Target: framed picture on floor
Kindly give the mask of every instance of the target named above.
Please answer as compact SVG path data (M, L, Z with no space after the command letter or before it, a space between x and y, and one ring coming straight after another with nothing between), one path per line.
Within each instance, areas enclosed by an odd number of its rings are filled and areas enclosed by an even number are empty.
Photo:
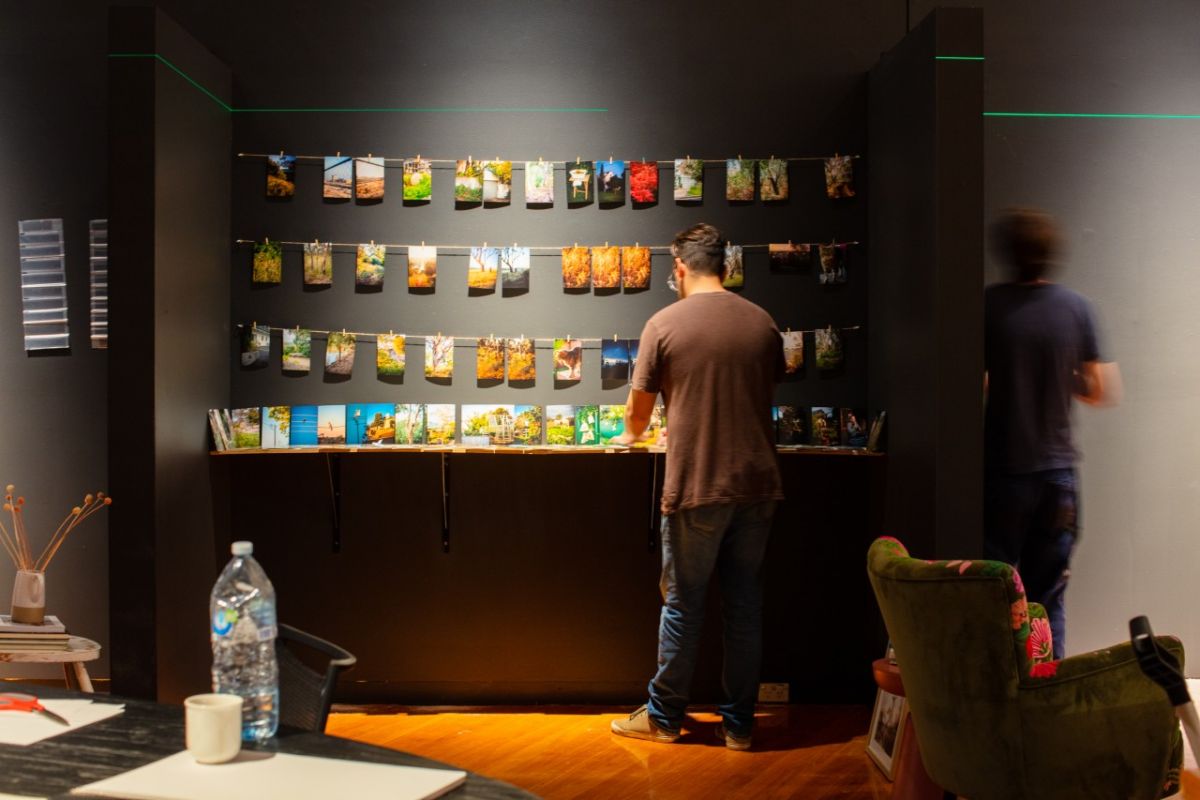
M878 689L867 742L867 753L890 781L894 778L895 763L894 758L898 751L908 711L906 698Z

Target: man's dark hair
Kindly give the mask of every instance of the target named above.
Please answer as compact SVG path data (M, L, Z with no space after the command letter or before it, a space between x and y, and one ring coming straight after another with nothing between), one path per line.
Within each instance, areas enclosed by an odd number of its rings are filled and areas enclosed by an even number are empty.
M672 246L672 255L681 259L689 269L696 274L722 276L724 267L724 247L720 231L715 227L706 223L698 223L676 234Z
M1005 210L993 225L992 232L993 247L1010 266L1018 282L1031 282L1043 277L1059 254L1062 242L1059 227L1051 215L1037 209L1023 208L1011 208Z

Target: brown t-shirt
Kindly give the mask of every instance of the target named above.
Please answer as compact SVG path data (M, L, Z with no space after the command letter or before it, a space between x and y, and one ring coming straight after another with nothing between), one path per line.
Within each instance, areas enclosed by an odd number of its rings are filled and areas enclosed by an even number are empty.
M664 514L698 506L783 498L771 417L775 382L785 367L781 338L773 320L763 309L729 291L693 294L654 314L642 331L632 386L642 392L662 393L666 407L668 437L662 508Z

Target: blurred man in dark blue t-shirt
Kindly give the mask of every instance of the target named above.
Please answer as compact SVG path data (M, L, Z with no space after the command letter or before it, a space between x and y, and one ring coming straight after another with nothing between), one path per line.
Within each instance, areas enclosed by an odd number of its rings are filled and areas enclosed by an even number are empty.
M987 391L985 422L985 557L1017 565L1030 600L1045 605L1052 632L1054 658L1062 658L1065 651L1064 596L1079 518L1075 466L1079 456L1071 434L1072 397L1092 405L1113 405L1119 400L1120 380L1116 364L1103 360L1090 303L1078 293L1049 281L1046 276L1062 245L1058 227L1049 214L1027 209L1010 209L993 226L994 247L1011 269L1011 282L988 286L985 295L985 384Z

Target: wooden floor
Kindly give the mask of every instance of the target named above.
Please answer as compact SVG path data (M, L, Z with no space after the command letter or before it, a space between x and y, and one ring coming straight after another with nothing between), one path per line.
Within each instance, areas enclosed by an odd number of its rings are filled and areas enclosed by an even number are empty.
M331 714L326 731L331 734L418 754L515 784L549 800L592 798L652 798L662 800L709 798L840 798L844 800L885 800L892 788L864 752L870 709L856 707L764 706L759 709L752 752L728 752L714 734L719 718L713 713L692 713L679 742L667 745L616 737L609 732L609 721L621 715L614 710L584 707L465 710L415 709L375 709Z

